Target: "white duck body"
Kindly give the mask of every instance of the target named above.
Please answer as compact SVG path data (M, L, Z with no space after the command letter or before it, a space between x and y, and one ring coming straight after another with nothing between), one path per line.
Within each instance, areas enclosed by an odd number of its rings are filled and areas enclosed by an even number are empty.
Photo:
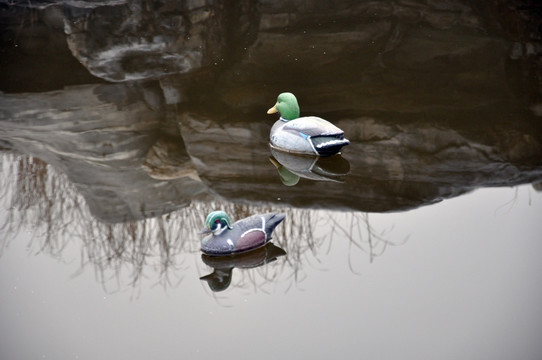
M349 144L348 140L344 138L344 132L339 128L328 121L315 116L298 117L292 120L286 120L282 118L275 122L270 133L270 142L272 147L285 152L324 156L328 156L339 152L342 147Z

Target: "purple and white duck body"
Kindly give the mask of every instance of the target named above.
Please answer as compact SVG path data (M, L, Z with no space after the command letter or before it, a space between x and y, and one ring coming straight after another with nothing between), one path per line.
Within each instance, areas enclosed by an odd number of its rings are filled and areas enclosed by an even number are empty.
M222 211L213 211L207 216L205 229L200 233L208 235L201 241L201 249L204 254L215 256L230 255L252 250L263 246L271 240L272 233L275 228L284 218L285 214L269 213L255 215L239 220L232 224L231 223L226 213Z

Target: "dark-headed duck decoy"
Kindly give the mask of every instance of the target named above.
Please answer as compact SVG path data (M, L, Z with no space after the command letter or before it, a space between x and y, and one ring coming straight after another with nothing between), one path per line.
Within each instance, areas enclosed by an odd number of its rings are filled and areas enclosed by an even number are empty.
M285 214L269 213L255 215L239 220L232 225L225 211L213 211L207 217L205 227L201 234L209 234L201 241L201 249L204 254L217 256L224 255L231 255L255 249L264 246L271 238L272 233L275 228L284 218Z

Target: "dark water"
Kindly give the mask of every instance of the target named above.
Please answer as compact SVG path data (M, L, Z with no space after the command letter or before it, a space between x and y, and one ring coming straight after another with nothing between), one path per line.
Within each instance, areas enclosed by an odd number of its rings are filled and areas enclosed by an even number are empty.
M77 2L35 1L14 4L0 1L1 48L0 109L1 186L0 297L1 359L295 358L444 359L540 359L542 288L539 281L542 222L542 117L540 7L527 1L420 1L342 2L295 1ZM352 143L338 156L319 159L273 152L268 145L269 131L276 118L265 113L285 89L297 94L302 114L322 116L343 129ZM200 231L208 212L220 208L236 220L257 212L278 211L287 214L270 245L258 251L222 260L200 255Z

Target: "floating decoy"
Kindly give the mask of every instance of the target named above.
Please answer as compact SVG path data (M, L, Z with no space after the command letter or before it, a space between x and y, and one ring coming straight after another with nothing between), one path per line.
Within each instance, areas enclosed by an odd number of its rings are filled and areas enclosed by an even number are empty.
M207 217L205 227L201 234L209 234L201 241L201 249L204 254L217 256L224 255L231 255L255 249L265 245L271 238L272 233L276 226L284 219L285 215L277 213L268 213L251 216L231 224L227 214L223 211L213 211Z
M349 144L349 140L344 137L344 131L324 119L314 116L299 117L300 113L299 106L296 98L293 93L286 92L280 94L275 105L266 112L269 114L280 113L280 119L276 121L271 130L270 137L271 146L279 150L287 152L323 156L329 156L337 153L345 146Z

